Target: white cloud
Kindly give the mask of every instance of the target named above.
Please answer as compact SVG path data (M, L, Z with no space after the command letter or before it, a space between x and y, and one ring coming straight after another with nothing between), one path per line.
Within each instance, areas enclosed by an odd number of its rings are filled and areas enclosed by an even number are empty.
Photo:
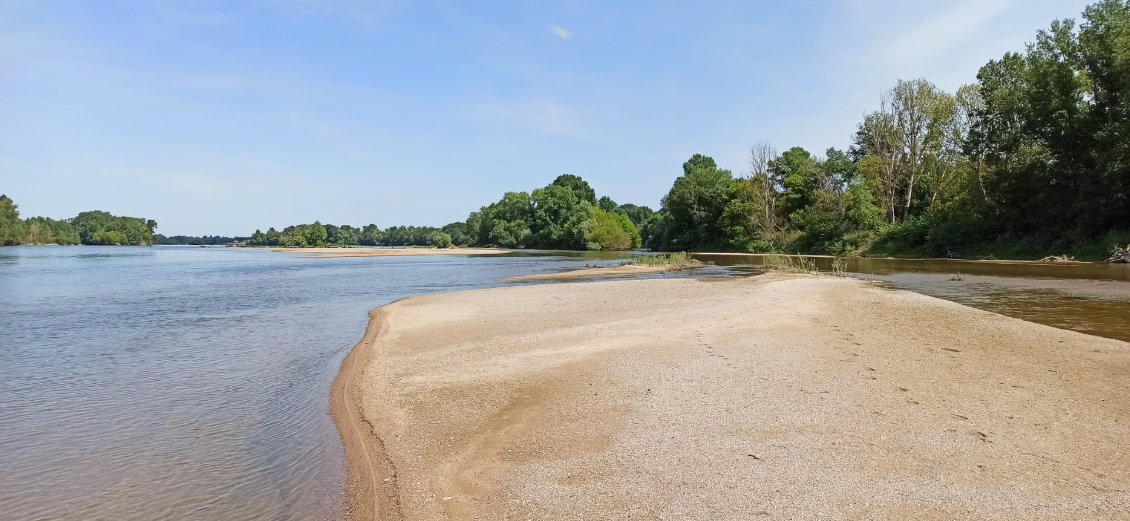
M562 27L558 25L553 25L548 28L549 32L562 40L569 40L573 37L573 33Z

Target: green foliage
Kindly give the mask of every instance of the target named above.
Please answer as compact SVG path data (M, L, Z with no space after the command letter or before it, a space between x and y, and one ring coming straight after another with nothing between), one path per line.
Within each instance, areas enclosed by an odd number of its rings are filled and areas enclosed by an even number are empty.
M463 223L453 223L459 226L448 225L444 228L408 226L393 226L383 231L373 223L360 228L346 225L340 226L329 224L323 225L316 221L315 223L289 226L279 232L272 227L267 232L255 231L247 241L248 246L315 247L329 246L344 247L363 245L368 246L436 246L438 241L443 241L449 247L457 244L452 234L444 230L450 229L465 240Z
M435 232L432 237L432 243L434 247L441 248L449 248L453 247L452 237L448 234L444 232L440 231L441 232Z
M472 238L467 232L467 225L463 222L453 222L441 228L442 232L448 234L454 246L465 246L471 244Z
M631 249L639 240L639 235L634 226L626 216L615 214L596 208L592 208L590 216L585 225L585 233L586 249L609 251L622 251Z
M42 244L73 245L80 244L80 236L73 226L68 221L51 219L46 217L33 217L24 221L25 234L21 244L38 245Z
M696 153L692 158L683 164L683 175L677 178L667 195L663 198L661 213L665 214L659 226L653 227L649 245L660 250L696 250L723 247L727 241L723 233L721 219L724 212L733 177L730 171L719 169L713 159Z
M578 176L570 174L563 174L555 179L552 183L552 185L566 188L574 192L578 200L594 205L598 204L597 203L595 192L588 183Z
M622 264L627 265L656 266L661 266L666 268L670 271L679 271L693 267L701 266L703 263L696 259L686 252L673 252L673 253L657 255L643 255L635 256Z
M530 192L509 192L502 199L470 214L463 226L463 231L468 239L467 244L481 246L575 250L624 250L641 246L643 238L633 216L644 223L654 214L649 208L635 205L618 205L608 196L597 199L595 193L586 181L575 175L563 174L548 185Z
M95 245L151 245L153 241L153 232L157 225L156 221L133 217L115 216L107 212L99 211L90 211L80 213L69 222L78 234L82 244Z
M1058 21L1040 33L1024 54L1010 53L982 68L977 77L985 104L973 125L967 153L983 160L987 167L983 178L987 216L999 224L999 233L1044 233L1050 229L1067 234L1124 225L1130 217L1130 64L1130 2L1108 0L1088 6L1078 29L1072 21Z
M249 240L249 237L238 237L216 236L207 235L203 236L189 236L179 235L167 237L161 234L154 234L154 245L224 245L244 243Z
M16 245L21 243L22 238L24 234L23 224L19 217L18 206L14 203L12 199L5 195L0 195L0 246Z

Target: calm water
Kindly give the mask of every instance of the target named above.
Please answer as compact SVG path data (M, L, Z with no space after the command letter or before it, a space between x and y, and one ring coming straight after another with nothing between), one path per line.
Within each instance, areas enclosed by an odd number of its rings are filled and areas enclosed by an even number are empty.
M328 413L328 391L341 360L365 330L368 309L409 295L494 286L500 278L618 263L619 255L537 253L500 257L455 257L312 259L257 250L196 248L46 247L42 248L0 248L0 519L340 519L343 515L345 464L337 434ZM1130 300L1130 270L1124 267L1004 265L852 258L848 269L905 288L1044 323L1130 340L1130 322L1122 311ZM694 276L725 276L758 270L749 257L710 259L733 267L696 270Z
M986 262L928 259L845 258L847 269L853 276L882 281L892 287L909 290L1021 319L1085 333L1130 341L1130 319L1126 312L1130 305L1130 264L1070 263ZM729 266L736 272L758 273L761 257L742 255L702 256L702 259ZM821 270L831 270L832 258L811 258Z
M342 358L363 334L369 309L409 295L498 285L499 278L580 267L595 259L534 256L313 259L258 250L193 248L43 247L0 249L0 519L338 519L342 518L345 464L338 436L328 413L328 391Z

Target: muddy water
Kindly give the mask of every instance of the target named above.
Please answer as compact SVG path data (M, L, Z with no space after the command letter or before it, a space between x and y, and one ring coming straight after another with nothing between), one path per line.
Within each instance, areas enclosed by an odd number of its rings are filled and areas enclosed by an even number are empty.
M1025 262L871 258L843 258L849 275L883 282L894 288L905 289L1025 320L1089 334L1130 341L1130 264L1072 263L1060 264ZM759 272L764 257L753 255L702 255L702 259L741 273ZM820 270L831 270L833 259L826 257L810 257Z

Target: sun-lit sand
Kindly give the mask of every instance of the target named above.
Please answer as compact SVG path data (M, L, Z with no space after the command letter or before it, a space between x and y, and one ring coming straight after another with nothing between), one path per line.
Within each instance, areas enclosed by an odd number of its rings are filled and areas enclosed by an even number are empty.
M270 251L299 254L313 258L370 257L415 256L466 255L493 255L509 253L511 250L492 248L437 248L408 247L404 248L274 248Z
M411 298L376 310L366 335L349 356L334 387L334 413L348 453L350 518L354 519L1124 519L1130 506L1130 344L1025 322L912 293L885 289L858 280L827 277L767 275L735 280L660 279L521 286Z
M659 265L634 265L630 264L610 267L590 268L553 273L528 275L513 277L502 280L506 282L527 282L557 280L567 280L614 277L626 277L641 275L672 272L676 271L669 266ZM694 269L702 266L697 265L683 269Z

